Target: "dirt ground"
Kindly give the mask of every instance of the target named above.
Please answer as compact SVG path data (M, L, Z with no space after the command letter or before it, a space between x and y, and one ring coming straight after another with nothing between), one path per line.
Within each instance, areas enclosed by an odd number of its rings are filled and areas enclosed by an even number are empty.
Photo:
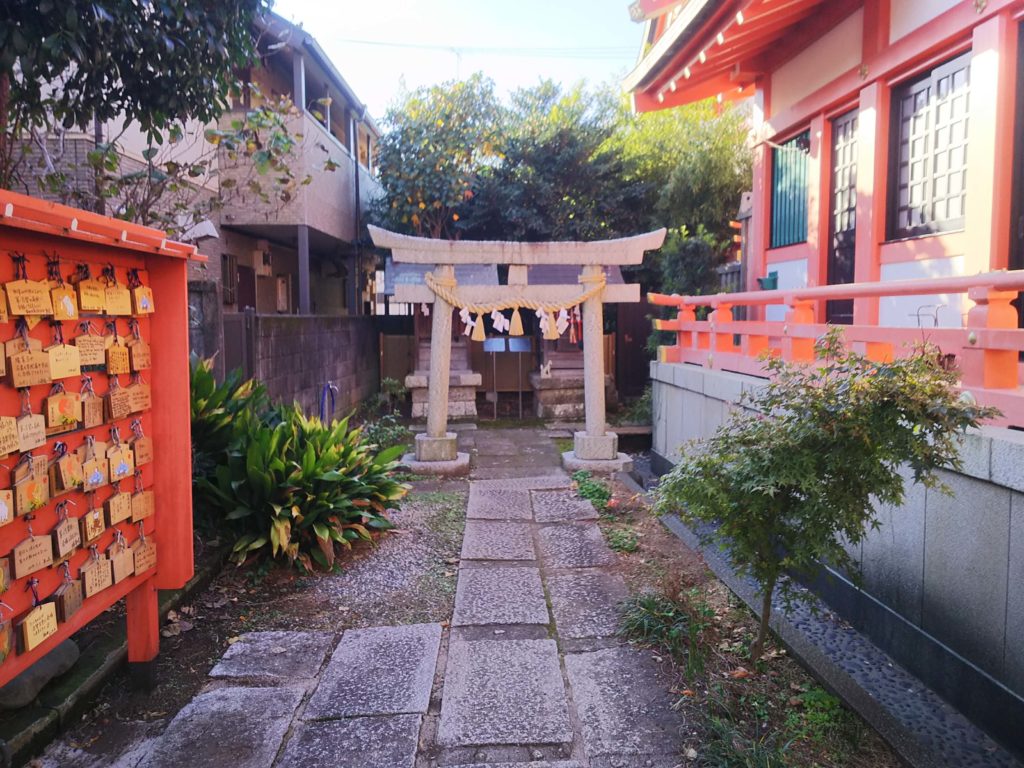
M704 669L688 669L685 662L665 652L664 662L673 667L677 703L691 727L686 746L690 759L696 764L752 768L896 768L905 764L860 717L827 695L812 676L781 647L769 643L762 663L753 666L746 655L758 627L752 614L709 569L700 554L693 551L663 526L643 497L621 484L613 485L613 506L601 519L602 530L620 558L621 570L632 593L666 596L682 611L698 617L706 626L698 638ZM733 739L738 762L714 762L705 754L711 727L710 718L736 725L727 737ZM775 762L760 745L785 746L785 763ZM623 551L613 543L635 541L635 551Z
M149 723L157 730L209 681L208 672L240 633L264 630L325 630L337 632L352 627L406 623L447 621L453 609L458 557L461 546L467 483L447 483L413 483L414 490L392 518L398 527L382 535L375 544L357 544L335 573L304 576L282 566L259 573L226 565L209 587L170 615L162 628L161 652L156 661L158 686L150 693L133 689L125 670L108 682L80 722L63 735L47 754L61 754L63 748L88 750L96 765L103 765L103 754L118 755L124 742L144 731ZM123 609L116 608L89 629L94 635L108 631L111 623L123 620ZM61 759L34 760L36 766L63 766ZM219 557L218 547L206 543L203 557Z

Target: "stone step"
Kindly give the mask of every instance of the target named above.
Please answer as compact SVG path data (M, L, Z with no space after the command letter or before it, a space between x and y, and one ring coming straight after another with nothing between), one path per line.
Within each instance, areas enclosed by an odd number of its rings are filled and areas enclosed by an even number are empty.
M449 647L442 700L438 739L439 745L452 747L500 745L567 744L573 739L557 646L553 639L537 640L453 640Z
M304 720L396 714L419 714L427 712L441 638L441 626L437 624L419 624L346 631L321 676L320 681L304 712Z

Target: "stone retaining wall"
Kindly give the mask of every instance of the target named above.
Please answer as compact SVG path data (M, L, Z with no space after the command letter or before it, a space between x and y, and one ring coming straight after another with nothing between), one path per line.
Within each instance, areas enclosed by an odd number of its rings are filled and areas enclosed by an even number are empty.
M265 383L274 400L297 401L308 414L319 414L322 387L329 381L338 387L334 417L343 417L362 400L378 390L379 366L378 338L370 317L297 316L255 315L253 332L253 363L255 376Z
M955 494L951 497L908 481L906 503L901 507L879 509L880 529L871 533L852 553L860 568L861 590L845 575L828 571L814 586L837 611L909 670L992 733L1015 733L1024 715L1024 432L986 427L965 436L962 450L963 472L941 474ZM653 456L656 471L668 471L688 441L711 435L722 424L744 390L760 386L763 379L685 365L653 362L650 369L653 382Z

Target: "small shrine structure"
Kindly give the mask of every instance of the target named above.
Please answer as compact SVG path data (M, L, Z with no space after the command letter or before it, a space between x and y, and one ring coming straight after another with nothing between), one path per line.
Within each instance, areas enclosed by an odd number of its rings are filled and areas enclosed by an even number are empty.
M616 471L628 465L628 457L618 452L618 436L606 429L603 343L603 304L637 302L641 298L638 284L607 284L604 266L640 264L646 251L660 248L667 232L663 229L632 237L592 242L541 242L453 241L407 236L372 226L368 227L375 246L391 249L393 261L434 266L423 284L396 286L396 301L433 305L426 432L415 437L415 453L405 459L416 471L452 474L468 471L469 455L457 452L456 435L448 430L448 404L453 314L456 310L475 340L484 340L484 315L490 315L495 326L505 327L509 335L522 335L521 311L537 312L545 339L556 339L569 327L568 312L581 308L584 357L585 430L574 434L574 449L563 454L563 465L571 470L584 468L600 472ZM455 277L455 265L490 264L509 266L506 285L460 286ZM579 266L576 284L529 285L528 267L549 264Z

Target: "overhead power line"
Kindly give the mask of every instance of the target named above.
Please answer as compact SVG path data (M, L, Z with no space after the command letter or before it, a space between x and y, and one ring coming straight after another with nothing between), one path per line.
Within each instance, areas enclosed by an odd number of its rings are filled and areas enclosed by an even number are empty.
M617 46L573 47L499 47L477 46L455 46L352 39L337 39L336 43L382 47L438 51L460 55L494 55L527 58L601 59L616 58L636 58L636 49L631 47Z

